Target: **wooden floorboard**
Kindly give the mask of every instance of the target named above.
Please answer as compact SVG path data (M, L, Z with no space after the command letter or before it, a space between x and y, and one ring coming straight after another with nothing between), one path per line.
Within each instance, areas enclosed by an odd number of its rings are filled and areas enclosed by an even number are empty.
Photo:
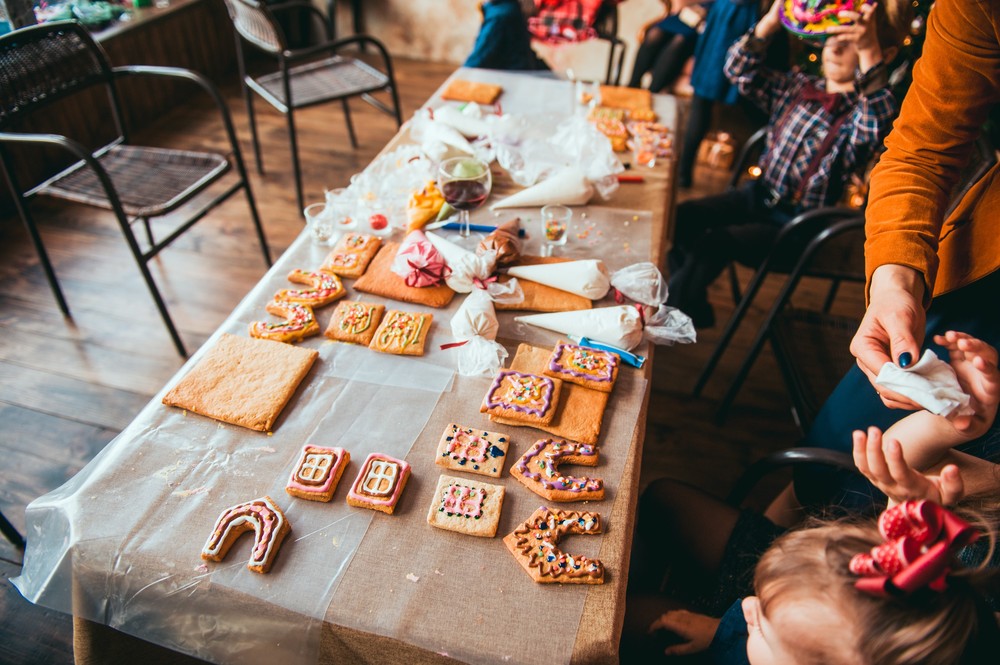
M76 206L39 202L33 209L73 314L70 320L60 314L23 227L16 218L0 219L0 419L6 424L0 435L0 509L23 530L25 504L65 482L103 448L182 365L114 221L105 214ZM702 331L697 345L659 348L656 353L641 482L662 476L678 478L722 494L749 464L767 452L793 444L798 436L774 359L765 349L723 426L712 424L713 413L780 282L770 280L761 297L700 399L690 395L696 377L712 350L720 329ZM243 197L238 194L193 228L150 265L189 351L201 344L266 271ZM307 200L321 201L324 189L343 186L375 156L396 131L395 121L360 102L350 103L360 147L350 148L340 105L314 107L297 115ZM287 130L283 117L261 103L256 105L265 159L265 174L256 171L244 106L236 84L223 88L232 111L270 247L277 257L302 231L291 172ZM71 661L71 626L68 619L25 602L7 580L18 573L19 554L7 542L0 543L0 569L4 578L0 604L0 663L65 663ZM194 99L140 134L146 144L203 149L223 149L216 119L204 100ZM452 70L451 66L399 60L396 64L405 118L410 116ZM695 187L682 196L700 196L724 187L727 173L699 167ZM734 307L722 279L710 293L721 323Z

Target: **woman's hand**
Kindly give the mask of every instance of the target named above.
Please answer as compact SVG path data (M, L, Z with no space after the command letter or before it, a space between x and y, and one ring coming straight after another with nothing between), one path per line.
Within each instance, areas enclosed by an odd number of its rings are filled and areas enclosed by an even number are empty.
M886 439L883 444L882 432L876 427L870 427L867 432L859 430L853 433L853 459L858 470L889 498L890 506L909 500L929 500L942 505L952 505L965 495L964 481L957 466L949 464L942 468L939 475L926 475L916 470L905 461L901 444L896 439Z
M719 626L720 619L699 614L684 610L670 610L652 622L649 628L650 633L660 630L666 630L676 634L684 640L682 643L668 647L663 651L667 655L686 655L702 652L708 649Z
M887 264L876 269L872 275L869 293L869 304L859 328L850 345L851 353L856 357L858 365L875 387L875 377L883 365L896 359L900 367L905 367L919 359L926 318L923 303L924 284L922 274L906 266ZM879 395L886 407L914 410L922 408L907 398L886 390Z

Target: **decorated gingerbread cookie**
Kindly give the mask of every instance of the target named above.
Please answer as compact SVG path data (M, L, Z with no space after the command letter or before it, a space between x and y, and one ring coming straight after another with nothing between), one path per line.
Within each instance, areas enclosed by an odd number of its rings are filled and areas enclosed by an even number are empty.
M429 524L439 528L482 537L492 537L496 534L505 493L505 487L482 482L441 475L433 496L427 519Z
M286 278L292 282L310 286L310 289L283 289L275 294L274 300L291 302L316 307L321 307L341 298L347 294L338 276L334 274L320 271L306 271L295 269Z
M436 464L451 469L495 477L499 477L504 465L504 461L510 442L505 434L470 428L451 422L445 429L437 449Z
M381 304L356 302L346 300L339 303L335 309L329 325L324 333L326 337L339 341L361 344L366 346L371 343L386 307Z
M320 268L321 271L335 274L349 278L356 278L364 274L369 264L379 249L381 241L378 237L372 235L357 233L346 233L337 243Z
M562 536L578 534L589 535L602 533L601 516L597 513L578 511L566 511L541 507L502 540L527 573L538 583L599 584L604 583L604 567L600 560L566 554L558 546Z
M603 392L611 392L617 378L621 361L617 354L562 342L558 342L555 347L544 371L545 375Z
M404 355L423 355L427 336L433 319L431 314L390 310L384 316L369 345L371 349L385 353Z
M286 486L286 492L290 495L309 500L327 502L331 500L342 475L350 460L350 453L341 448L330 448L305 445Z
M252 571L260 573L269 572L283 540L290 530L290 525L280 508L267 495L260 498L233 506L225 510L217 520L211 534L201 552L201 557L207 561L221 562L232 546L244 532L254 531L254 542L248 567Z
M597 466L599 456L595 446L552 439L543 439L536 442L511 468L510 473L529 489L539 495L551 501L562 502L600 500L604 498L604 483L600 478L577 477L566 475L559 471L560 464L573 464L591 466Z
M499 371L488 391L480 408L480 412L515 420L527 425L551 423L555 414L561 388L561 381L557 379L505 369Z
M392 514L410 474L410 466L407 462L379 453L372 453L366 459L347 496L347 503L352 506L370 509Z
M275 323L264 321L256 321L250 324L249 330L251 337L290 343L319 333L320 327L310 306L286 301L275 300L267 305L266 311L276 316L285 317L284 321Z
M870 4L870 0L784 0L780 14L781 22L787 30L801 37L815 39L824 39L829 28L844 24L839 16L839 12L846 11L857 12L864 4Z

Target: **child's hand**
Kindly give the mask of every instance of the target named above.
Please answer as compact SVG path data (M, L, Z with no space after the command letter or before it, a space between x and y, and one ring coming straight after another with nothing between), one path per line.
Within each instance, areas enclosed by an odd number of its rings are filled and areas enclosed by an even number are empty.
M889 497L889 506L909 500L929 500L942 505L952 505L964 496L964 482L957 467L953 464L945 465L937 476L921 474L906 462L900 443L894 439L886 439L884 445L881 429L871 426L867 432L858 430L853 433L853 456L856 467L881 491Z
M660 630L665 630L675 633L684 640L682 643L668 647L663 651L667 655L685 655L697 653L708 650L720 623L719 619L695 613L685 610L670 610L652 622L649 628L650 633Z
M976 412L970 416L958 416L950 422L960 434L970 439L980 436L988 430L995 419L1000 401L1000 373L997 350L983 341L963 333L949 331L942 335L938 335L933 338L936 343L948 349L952 366L962 387L971 397L970 405Z
M838 17L844 24L830 27L826 31L828 35L835 35L847 41L852 42L859 52L868 50L879 49L879 46L875 14L877 3L862 5L858 11L843 10L838 13Z
M775 0L768 12L759 19L754 29L755 36L761 39L765 39L769 38L778 32L781 28L780 14L785 0Z

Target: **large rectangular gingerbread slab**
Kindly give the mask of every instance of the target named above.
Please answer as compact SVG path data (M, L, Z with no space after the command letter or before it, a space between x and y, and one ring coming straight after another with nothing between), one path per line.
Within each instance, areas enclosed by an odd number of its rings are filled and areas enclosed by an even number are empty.
M403 278L391 271L391 266L399 248L399 244L390 242L385 244L372 261L367 270L354 284L354 288L360 291L400 301L425 305L437 308L447 307L456 293L445 284L429 287L410 287L405 283Z
M601 392L564 382L561 387L562 394L552 421L548 425L533 424L532 426L561 438L587 444L597 444L608 400L609 393ZM520 372L537 373L543 372L551 353L550 349L536 347L526 344L520 344L510 368ZM490 420L499 424L510 425L525 425L523 422L497 416L491 416Z
M223 333L213 348L161 399L165 405L177 407L222 421L260 431L270 431L278 416L319 355L317 351L269 340L245 338Z

